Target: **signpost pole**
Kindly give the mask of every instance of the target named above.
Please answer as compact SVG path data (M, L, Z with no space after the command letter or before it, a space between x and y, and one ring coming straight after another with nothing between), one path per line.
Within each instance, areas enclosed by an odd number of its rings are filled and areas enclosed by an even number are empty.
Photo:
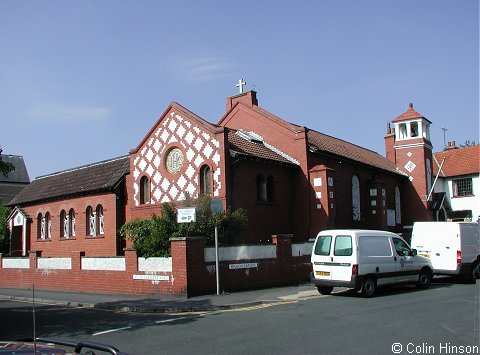
M218 237L218 227L216 223L215 225L215 261L216 281L216 285L217 295L220 295L220 283L219 278L220 280L219 269L219 258ZM211 211L214 213L222 213L223 211L223 206L220 200L218 199L212 199L210 207L211 207Z
M220 295L219 273L219 262L218 243L218 228L216 224L215 227L215 256L216 262L215 266L216 272L216 285L217 295Z

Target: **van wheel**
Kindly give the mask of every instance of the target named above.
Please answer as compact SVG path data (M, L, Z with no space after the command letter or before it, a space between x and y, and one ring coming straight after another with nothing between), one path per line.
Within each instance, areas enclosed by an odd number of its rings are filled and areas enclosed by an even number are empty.
M325 286L318 286L317 289L320 294L325 295L330 295L333 290L333 287Z
M431 270L427 268L423 268L420 272L417 284L417 287L423 289L427 288L430 286L432 278L432 274Z
M472 266L472 277L475 281L475 279L480 279L480 262L476 261Z
M479 278L480 278L480 265L478 262L474 262L471 266L470 272L466 273L464 280L468 283L476 283L476 279Z
M365 277L362 283L362 288L361 292L364 297L371 297L375 294L377 286L377 284L376 279L372 276L369 276Z

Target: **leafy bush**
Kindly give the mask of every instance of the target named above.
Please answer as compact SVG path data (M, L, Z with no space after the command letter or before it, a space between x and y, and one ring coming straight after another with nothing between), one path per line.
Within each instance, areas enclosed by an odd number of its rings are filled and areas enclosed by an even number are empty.
M150 220L142 220L136 219L128 222L121 228L120 233L123 237L133 242L133 245L139 256L149 257L158 256L170 256L170 243L169 239L173 237L205 236L207 245L214 245L214 240L215 226L218 226L218 230L219 244L230 244L238 233L244 230L248 222L245 209L240 209L234 210L230 209L222 213L213 213L210 208L211 198L208 196L200 196L197 200L193 200L187 195L184 202L185 207L196 207L196 222L181 224L177 223L177 215L176 206L171 203L164 203L161 208L161 216L153 215Z

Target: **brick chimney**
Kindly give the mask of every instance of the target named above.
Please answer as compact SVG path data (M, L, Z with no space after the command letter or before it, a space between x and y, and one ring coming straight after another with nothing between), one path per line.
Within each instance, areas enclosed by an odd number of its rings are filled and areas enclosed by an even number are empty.
M386 159L394 163L396 163L395 151L394 147L395 141L395 133L394 129L391 128L390 122L388 122L387 125L387 131L385 137L384 136L385 143Z
M458 149L457 145L456 147L456 143L455 141L451 141L446 144L448 144L446 148L444 149L447 150Z
M237 102L241 102L251 107L255 105L256 106L258 106L258 102L255 91L248 91L250 92L243 93L233 96L227 98L226 109L227 113Z

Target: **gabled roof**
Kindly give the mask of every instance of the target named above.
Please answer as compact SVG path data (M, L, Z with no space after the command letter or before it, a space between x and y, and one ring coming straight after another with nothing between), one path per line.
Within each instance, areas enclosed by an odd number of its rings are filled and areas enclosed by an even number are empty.
M413 105L411 102L409 105L409 109L405 112L400 115L393 120L392 122L398 122L408 120L417 119L419 118L424 119L431 123L431 121L430 121L424 117L424 116L413 109Z
M260 114L272 121L285 128L295 133L301 132L305 130L305 127L294 124L287 121L256 105L249 105L241 101L238 101L231 107L217 123L217 125L223 127L225 119L229 116L231 112L235 110L238 106L242 106L248 108L248 109Z
M317 152L322 152L334 155L360 163L405 176L408 176L398 169L395 164L377 153L372 151L347 142L318 132L299 125L293 124L283 119L256 105L248 106L242 102L238 102L232 107L232 111L237 105L242 105L258 113L284 127L292 132L297 133L307 131L307 136L308 144ZM230 111L218 122L221 123L228 115Z
M213 133L218 133L223 131L223 127L218 126L211 123L202 118L175 101L172 101L159 118L151 128L150 130L140 142L135 149L131 149L130 153L135 153L140 150L140 149L151 136L155 131L158 127L160 123L165 117L168 113L172 109L181 113L185 117L195 122L207 130Z
M263 160L270 161L277 164L292 166L298 166L298 164L292 159L266 143L260 138L251 133L246 133L242 131L229 130L227 134L228 144L228 148L231 155Z
M398 174L406 175L399 170L398 170L395 164L379 154L373 151L361 147L337 138L332 137L310 129L307 133L308 144L312 146L314 151L319 151L338 156L370 166Z
M434 155L439 164L441 164L445 157L445 161L442 167L442 172L439 176L449 177L467 175L476 174L480 174L480 145L474 145L476 146L463 147L465 148L452 149L440 152L434 153ZM433 165L433 171L436 176L439 169L435 162Z
M8 205L20 205L36 203L51 200L95 193L112 191L125 175L129 173L130 166L129 157L125 156L105 161L99 162L44 176L38 177L23 189Z

